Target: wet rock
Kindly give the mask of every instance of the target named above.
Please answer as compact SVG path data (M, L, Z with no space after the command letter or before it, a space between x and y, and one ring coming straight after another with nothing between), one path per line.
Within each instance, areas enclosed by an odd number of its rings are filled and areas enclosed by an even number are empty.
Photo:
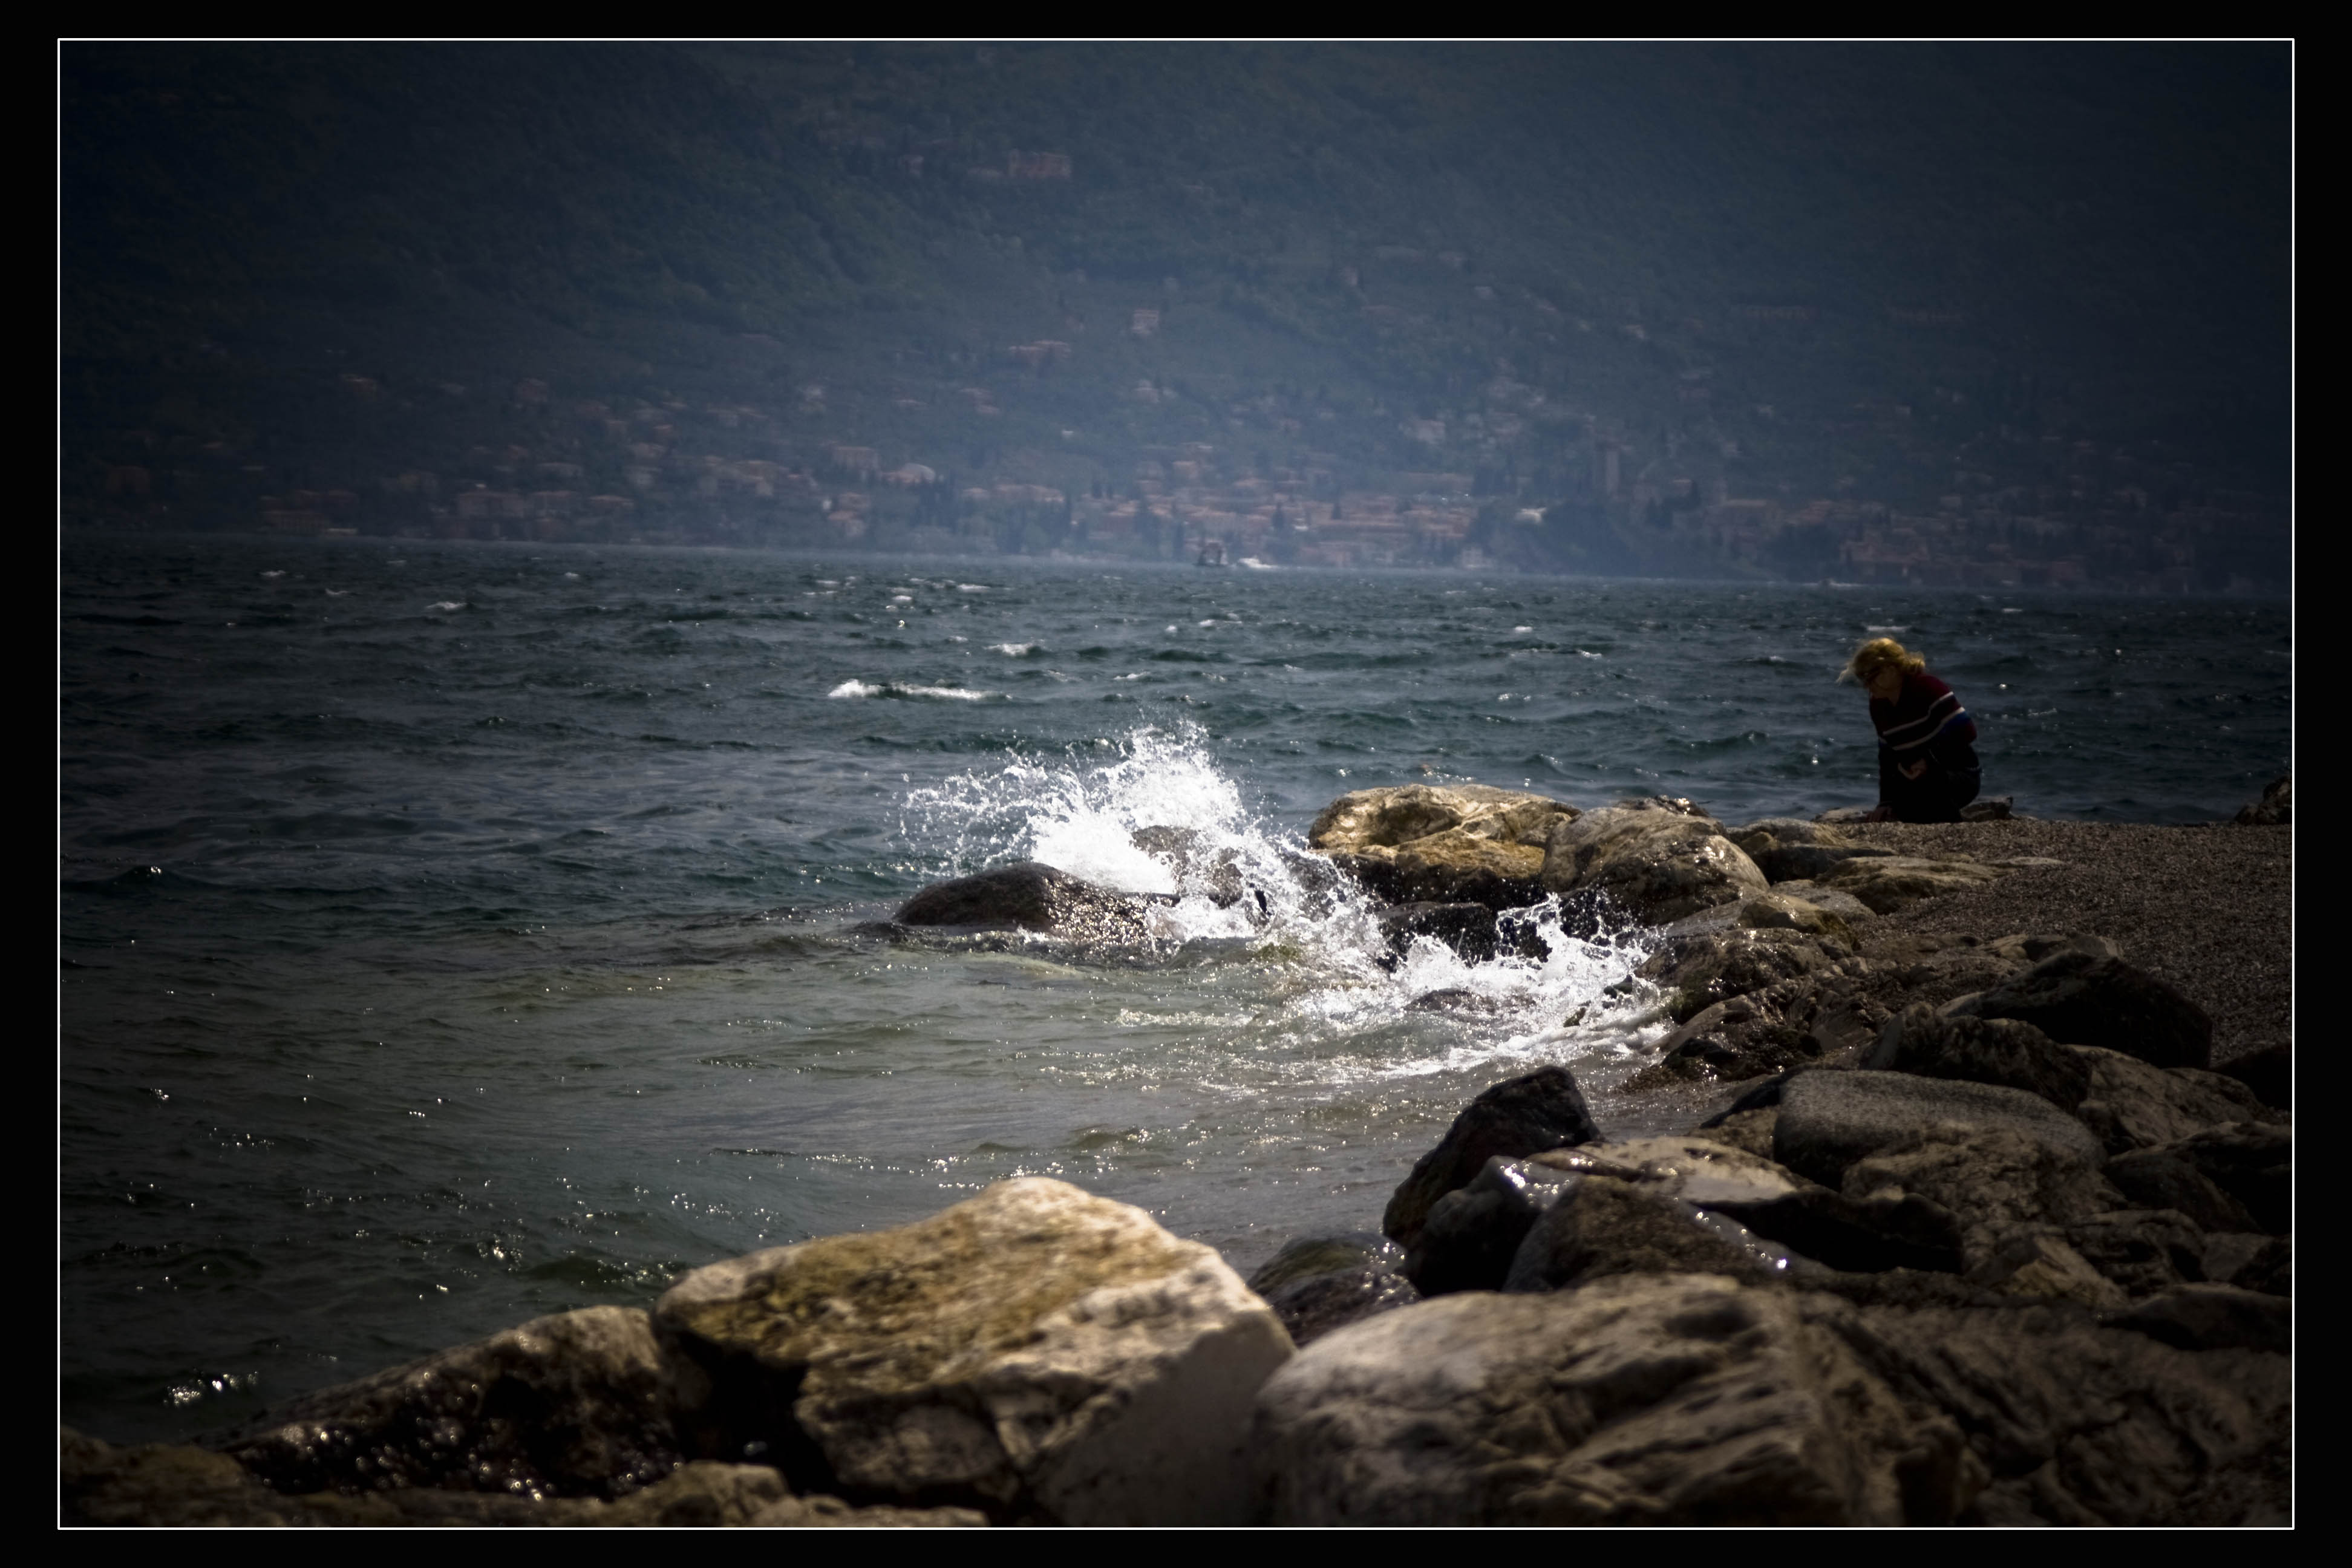
M2145 1208L2177 1211L2204 1232L2256 1233L2259 1226L2245 1206L2189 1162L2176 1154L2154 1149L2137 1149L2110 1159L2104 1170L2107 1180L2130 1201Z
M1967 1011L1982 1017L2016 1019L2034 1025L2055 1041L2114 1049L2165 1068L2208 1068L2210 1063L2212 1024L2201 1008L2168 984L2117 959L2070 947L2043 959L2025 973L1987 990Z
M1403 1271L1423 1299L1456 1291L1501 1289L1522 1241L1537 1220L1578 1177L1541 1166L1496 1156L1466 1184L1437 1199L1405 1254Z
M1348 1323L1417 1301L1421 1295L1402 1270L1402 1250L1382 1237L1306 1237L1290 1243L1249 1278L1249 1288L1267 1300L1296 1343L1301 1347Z
M1328 805L1309 828L1308 842L1379 896L1394 901L1479 902L1496 910L1521 907L1537 900L1546 840L1555 822L1575 819L1577 808L1548 797L1473 784L1445 786L1407 785L1351 792Z
M1834 1190L1800 1180L1788 1193L1766 1198L1721 1200L1709 1205L1758 1236L1833 1269L1853 1273L1881 1273L1898 1269L1953 1273L1961 1268L1961 1224L1945 1206L1908 1194L1877 1194L1872 1201L1857 1202ZM1776 1109L1742 1114L1778 1117Z
M2104 1153L2081 1123L2035 1095L2011 1088L1888 1072L1815 1070L1791 1074L1778 1089L1779 1114L1774 1128L1774 1157L1780 1163L1823 1185L1843 1188L1846 1173L1857 1161L1914 1147L1919 1139L1941 1127L2010 1131L2066 1168L2095 1172Z
M1850 944L1853 936L1844 919L1804 900L1776 889L1744 892L1735 899L1683 918L1665 928L1667 936L1679 936L1718 932L1735 930L1787 931L1809 935L1828 936Z
M601 1505L576 1522L598 1527L667 1528L927 1528L986 1526L986 1516L970 1509L911 1509L886 1506L859 1508L834 1496L792 1496L779 1472L770 1466L698 1461L684 1466L651 1488L609 1505Z
M1303 1352L1262 1391L1252 1448L1274 1524L1370 1526L1936 1523L1955 1518L1984 1479L1951 1422L1906 1405L1832 1333L1810 1328L1793 1293L1744 1289L1718 1276L1612 1277L1565 1294L1451 1296L1354 1326Z
M1433 903L1419 901L1380 912L1380 926L1392 953L1402 956L1408 952L1414 938L1426 937L1451 949L1468 962L1478 963L1493 959L1499 946L1496 910L1480 902Z
M1385 1235L1410 1248L1438 1198L1467 1184L1496 1155L1514 1160L1551 1149L1591 1142L1600 1135L1572 1075L1563 1068L1549 1066L1486 1089L1458 1116L1440 1143L1417 1162L1387 1205L1381 1228Z
M2273 1235L2284 1235L2290 1227L2292 1203L2292 1128L2273 1124L2235 1122L2207 1128L2171 1142L2157 1146L2148 1152L2174 1157L2189 1164L2241 1204L2255 1222L2254 1227Z
M1815 879L1823 885L1851 894L1879 915L1893 914L1929 898L1984 886L2006 874L2001 868L1970 861L1892 856L1849 858L1815 874Z
M2186 1215L2173 1209L2117 1209L2090 1216L2066 1227L2066 1239L2095 1270L2134 1299L2204 1279L2205 1238L2200 1229Z
M1667 994L1669 1011L1678 1023L1685 1022L1716 1002L1757 992L1788 979L1834 974L1852 950L1835 940L1784 931L1734 930L1666 938L1637 969L1637 976L1656 985Z
M1406 1005L1406 1012L1441 1014L1486 1014L1496 1011L1498 1005L1494 998L1465 987L1445 987L1418 995Z
M835 1237L752 1255L688 1273L656 1305L655 1326L680 1374L681 1425L702 1454L761 1454L801 1490L867 1502L976 1507L994 1520L1090 1524L1243 1522L1251 1511L1240 1452L1252 1394L1292 1348L1274 1312L1207 1247L1173 1238L1142 1212L1049 1180L1006 1181L929 1219L891 1231Z
M1113 893L1040 862L1024 861L925 888L899 908L893 919L901 926L987 929L1014 928L1089 941L1130 942L1141 940L1148 932L1145 912L1155 900L1144 896Z
M2189 1351L2250 1350L2288 1355L2292 1349L2292 1302L2281 1297L2224 1284L2191 1283L2178 1286L2141 1302L2113 1320L2117 1327L2142 1333L2167 1344Z
M2242 1083L2265 1106L2284 1110L2292 1108L2292 1047L2282 1043L2244 1055L2220 1065L2216 1070Z
M2091 1067L2091 1086L2075 1112L2112 1155L2171 1142L2210 1126L2243 1120L2266 1119L2268 1114L2245 1088L2221 1075L2158 1068L2123 1053L2094 1047L2065 1047Z
M1231 847L1214 847L1194 829L1155 825L1132 831L1129 841L1138 848L1166 865L1181 891L1206 897L1219 908L1231 908L1250 893L1242 872L1239 856Z
M1514 1292L1561 1290L1621 1274L1705 1273L1762 1280L1786 1278L1797 1262L1787 1247L1755 1236L1737 1221L1679 1198L1666 1186L1594 1174L1573 1180L1527 1230L1500 1282L1502 1289Z
M60 1433L59 1506L61 1525L116 1527L273 1527L313 1521L298 1502L282 1499L226 1456L191 1446L154 1445L119 1447L66 1427Z
M542 1318L478 1342L289 1402L225 1446L226 1453L279 1492L402 1489L461 1489L538 1496L614 1497L664 1475L681 1457L671 1416L667 1374L644 1310L604 1306Z
M2090 1091L2093 1067L2078 1054L2056 1044L2032 1025L2011 1019L1941 1018L1927 1005L1914 1005L1888 1022L1863 1067L1871 1069L2000 1085L2035 1094L2063 1110L2074 1111Z
M1763 891L1767 885L1762 871L1708 819L1667 810L1609 807L1553 825L1540 869L1543 889L1560 895L1586 889L1604 892L1646 923L1664 924L1737 898L1744 891Z
M2281 776L2266 785L2259 800L2241 808L2234 819L2237 824L2252 826L2291 826L2292 782L2290 774Z

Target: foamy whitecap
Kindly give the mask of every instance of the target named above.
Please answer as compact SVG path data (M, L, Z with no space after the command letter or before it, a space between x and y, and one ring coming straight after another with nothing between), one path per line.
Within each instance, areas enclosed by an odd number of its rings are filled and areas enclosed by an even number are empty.
M1480 1060L1559 1059L1633 1041L1650 1022L1647 987L1628 987L1624 1005L1601 1006L1602 994L1627 979L1650 949L1644 940L1582 940L1565 931L1556 900L1504 917L1509 929L1537 937L1527 948L1475 962L1425 936L1392 946L1375 903L1297 838L1295 831L1252 816L1198 729L1146 727L1057 755L1018 756L910 793L901 831L942 876L966 873L1019 859L1036 859L1105 888L1173 898L1146 911L1153 944L1243 943L1260 962L1280 965L1297 977L1286 1006L1344 1033L1391 1026L1417 997L1457 992L1482 1023L1466 1030L1459 1048ZM1349 1067L1341 1077L1434 1074L1458 1065L1447 1055ZM1581 1014L1570 1041L1562 1020Z
M930 686L897 682L869 683L853 679L841 683L826 693L828 699L857 699L885 697L978 701L998 697L1003 694L959 688Z
M460 602L445 600L429 605L425 607L428 612L438 612L445 613L455 612L463 608L464 605Z
M1040 645L1034 642L1024 643L1002 643L991 646L991 651L1013 658L1024 657L1036 650Z

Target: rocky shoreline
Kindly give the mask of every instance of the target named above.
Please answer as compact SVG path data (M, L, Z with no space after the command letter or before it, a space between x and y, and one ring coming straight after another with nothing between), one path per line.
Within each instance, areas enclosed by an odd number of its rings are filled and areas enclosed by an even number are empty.
M2232 825L2175 828L1991 819L1935 827L1776 819L1735 826L1663 797L1591 809L1480 785L1356 791L1322 813L1294 873L1306 889L1367 889L1392 944L1440 940L1476 957L1539 940L1516 911L1549 896L1587 931L1635 921L1656 940L1622 1002L1648 998L1673 1026L1621 1094L1690 1110L1679 1134L1609 1140L1571 1073L1555 1066L1488 1088L1401 1182L1375 1235L1298 1240L1247 1279L1140 1212L1050 1180L1008 1181L915 1225L782 1247L687 1273L648 1311L604 1307L561 1314L293 1402L208 1445L120 1448L69 1430L60 1439L61 1516L67 1523L393 1525L2282 1524L2292 1522L2291 799L2284 781ZM898 912L901 926L1015 927L1129 941L1150 903L1026 864L928 889ZM1171 830L1148 830L1164 858L1199 853Z

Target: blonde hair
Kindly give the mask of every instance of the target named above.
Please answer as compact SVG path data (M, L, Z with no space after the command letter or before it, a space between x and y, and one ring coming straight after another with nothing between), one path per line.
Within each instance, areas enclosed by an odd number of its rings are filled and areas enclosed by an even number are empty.
M1895 668L1907 675L1925 672L1927 666L1924 658L1890 637L1880 637L1864 642L1857 647L1838 679L1842 681L1857 682L1866 685L1884 670Z

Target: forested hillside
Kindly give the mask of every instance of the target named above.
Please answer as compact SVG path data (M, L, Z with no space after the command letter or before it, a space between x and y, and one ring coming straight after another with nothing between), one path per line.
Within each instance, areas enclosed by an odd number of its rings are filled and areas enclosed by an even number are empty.
M2260 587L2285 572L2290 236L2284 48L2167 47L70 46L62 66L62 416L68 524L1168 552L1214 536L1280 559L1828 574L1986 570L1995 579Z

